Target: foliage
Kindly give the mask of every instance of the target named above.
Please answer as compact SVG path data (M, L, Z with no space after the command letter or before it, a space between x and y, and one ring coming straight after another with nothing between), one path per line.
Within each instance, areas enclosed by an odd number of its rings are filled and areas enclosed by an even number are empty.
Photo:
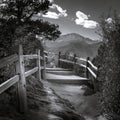
M47 12L48 9L51 4L49 1L49 0L15 0L2 0L4 1L0 1L0 58L2 58L6 56L8 56L14 53L18 53L18 46L19 44L23 44L24 52L24 54L29 54L36 50L36 49L40 49L43 50L43 46L40 40L38 39L36 39L36 34L44 38L45 39L51 40L55 40L61 34L59 30L59 26L48 22L42 21L44 20L38 19L39 20L34 19L34 15L39 13L43 14ZM6 75L4 76L10 76L8 75L4 74Z
M15 34L15 44L14 42L15 46L16 46L21 43L22 44L23 44L24 51L26 54L33 53L31 52L36 50L34 49L39 49L43 50L42 41L43 40L54 40L59 37L59 35L62 33L58 30L59 26L57 25L55 25L50 23L46 21L45 22L42 20L39 20L35 21L30 21L25 24L22 26L20 26L16 29ZM36 36L37 34L38 35L41 37L37 39Z
M29 21L33 16L33 15L41 12L44 13L48 10L50 3L50 1L48 0L3 0L1 3L0 11L1 15L2 18L7 19L12 18L16 19L16 20L18 24Z
M61 34L59 30L58 31L59 27L58 25L50 24L49 22L45 22L42 20L35 20L33 16L39 13L43 14L47 12L48 9L51 4L49 1L50 0L40 0L42 1L36 0L5 0L0 3L0 42L1 46L0 47L1 52L0 53L0 58L7 56L14 53L17 49L18 47L16 46L20 43L22 43L25 47L26 45L25 51L27 52L28 49L28 53L34 49L32 48L36 49L38 48L43 49L41 42L42 41L37 40L36 38L36 34L43 37L45 39L53 40L57 38Z
M43 14L47 12L48 9L51 4L49 1L50 0L4 0L0 1L0 59L4 57L18 52L18 44L23 44L24 52L24 54L28 54L33 53L34 50L39 48L39 49L43 50L42 44L40 40L36 39L36 34L38 34L40 36L44 37L44 39L55 40L60 35L60 31L57 29L59 28L58 25L50 24L49 22L45 22L42 20L35 20L33 16L38 13L39 13ZM9 89L3 93L3 98L1 95L0 103L1 101L0 108L0 115L3 115L3 113L8 113L16 106L17 108L17 99L15 99L15 94L17 89L16 88L17 87L13 86ZM13 64L7 65L4 68L0 69L0 84L16 74L15 71L15 69L16 67L14 63ZM30 65L32 66L32 63L36 63L36 61L30 61ZM16 115L16 111L14 111L12 117L15 113ZM10 115L8 114L7 114L8 116ZM3 105L4 103L4 107Z
M120 22L120 17L115 13L109 19L103 18L100 24L101 29L103 38L103 45L101 46L100 47L98 51L98 55L95 59L96 64L99 68L98 80L103 82L102 83L101 90L102 94L101 101L102 111L108 120L119 120L120 118L120 98L119 100L120 92L120 63L119 65L120 59Z
M10 21L6 21L2 19L0 19L0 58L6 56L10 54L10 50L12 55L12 44L14 43L13 39L16 25L15 26L15 21L10 19L8 20Z
M30 21L27 23L29 26L29 28L28 29L32 31L34 34L38 34L40 36L45 39L52 40L54 40L58 38L61 33L58 29L59 29L59 26L54 24L51 24L48 22L47 21L43 22L43 20L38 20L34 21Z

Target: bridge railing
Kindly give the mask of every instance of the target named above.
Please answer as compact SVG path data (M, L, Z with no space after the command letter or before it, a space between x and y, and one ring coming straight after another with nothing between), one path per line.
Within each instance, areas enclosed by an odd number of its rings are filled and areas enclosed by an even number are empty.
M73 59L67 59L65 58L69 58L64 56L64 58L62 54L61 56L61 52L59 52L59 56L58 59L59 57L58 62L59 66L62 66L62 63L64 65L65 64L69 64L67 65L68 69L70 64L70 67L72 64L72 67L70 68L74 69L74 66L77 65L83 68L84 68L85 72L85 77L88 79L90 79L93 78L91 79L95 81L97 77L97 72L98 68L91 62L89 57L85 58L87 59L78 57L76 55L72 56L69 56Z
M15 63L16 67L16 75L12 77L4 82L0 84L0 94L4 92L9 88L17 83L18 89L19 106L20 112L25 113L27 110L27 101L26 84L26 77L28 77L28 76L33 74L36 73L36 77L40 80L41 80L41 70L44 69L45 71L45 62L42 68L41 64L41 60L42 60L46 59L40 55L40 50L37 50L37 53L33 55L23 55L23 50L22 45L19 45L19 55L15 54L8 57L6 57L0 60L0 69L4 67L9 64ZM25 72L25 59L36 59L37 63L37 66L32 69Z
M67 68L70 69L74 69L74 65L76 62L76 55L72 56L71 56L67 54L68 55L61 54L61 52L59 52L58 59L58 66L61 67Z
M82 61L86 64L81 63L83 64L76 63L82 67L84 67L86 70L86 78L89 78L89 74L91 74L96 80L97 76L97 70L98 68L91 62L89 57L87 57L87 59L77 57L77 61Z
M95 80L97 77L97 72L98 68L90 61L90 57L85 58L87 59L78 57L77 56L76 54L72 55L66 54L68 55L62 54L60 53L62 52L59 52L58 57L58 66L61 67L67 68L70 69L75 69L75 65L77 65L81 67L85 70L85 77L89 79L90 79L91 75ZM44 51L44 61L48 61L46 60L50 58L51 57L47 54L53 54L52 52ZM44 65L44 69L46 69L45 67L45 63ZM58 54L53 53L56 55Z

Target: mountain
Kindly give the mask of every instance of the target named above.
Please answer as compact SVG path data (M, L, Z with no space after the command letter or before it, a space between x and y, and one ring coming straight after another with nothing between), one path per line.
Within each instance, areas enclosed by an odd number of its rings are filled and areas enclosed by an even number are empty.
M59 38L55 41L48 41L46 42L46 46L47 50L53 52L58 53L60 51L63 53L69 52L77 54L79 56L86 58L88 56L93 58L94 57L97 55L97 51L99 47L101 44L101 42L89 39L90 38L86 38L80 35L75 33L70 33L72 34L61 35L60 38Z
M82 42L83 41L88 43L89 44L96 42L97 41L94 41L88 38L86 38L76 33L70 33L72 34L68 34L60 36L61 37L56 40L59 41L74 41L78 40Z

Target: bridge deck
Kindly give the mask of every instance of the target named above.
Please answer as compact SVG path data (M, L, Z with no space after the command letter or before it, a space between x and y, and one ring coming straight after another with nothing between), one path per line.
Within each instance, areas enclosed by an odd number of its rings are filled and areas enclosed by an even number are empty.
M47 71L45 72L57 75L68 75L66 76L70 75L73 75L75 73L72 71Z
M74 75L59 75L48 73L46 73L46 80L50 81L49 82L61 83L65 84L63 83L74 84L83 84L87 82L88 81L90 81L86 78L81 77Z
M65 75L67 76L62 75L58 75L54 74L46 73L46 78L49 79L53 79L57 80L55 79L64 80L87 80L89 79L85 78L75 75Z
M58 68L46 68L47 71L71 71L71 69Z

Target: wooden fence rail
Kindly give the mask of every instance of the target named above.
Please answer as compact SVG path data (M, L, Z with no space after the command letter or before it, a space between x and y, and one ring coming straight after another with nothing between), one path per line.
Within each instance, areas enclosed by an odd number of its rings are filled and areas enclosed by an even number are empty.
M20 112L25 113L27 110L27 101L26 84L26 77L27 77L32 74L37 72L37 77L40 81L41 79L41 70L42 68L45 69L45 67L41 67L41 62L39 61L44 60L44 57L41 57L40 54L40 50L37 50L37 54L31 55L23 55L23 50L22 45L19 45L19 55L12 55L8 57L4 58L1 60L0 61L0 68L2 68L7 65L10 64L15 63L16 65L16 75L2 83L1 85L0 83L0 94L4 92L6 90L12 86L17 83L18 87L18 92L19 102L19 106ZM25 68L24 61L26 59L36 59L37 61L37 67L34 68L30 70L25 72Z
M77 65L83 67L86 71L86 78L90 79L89 78L89 74L90 75L95 79L97 78L97 74L96 74L98 69L90 60L90 59L88 56L85 60L85 58L81 58L77 57L74 55L73 57L74 59L73 60L65 59L65 57L62 57L65 55L61 55L61 52L59 52L58 61L59 67L61 62L69 63L75 65Z
M2 93L9 88L19 81L19 75L15 75L15 76L11 78L4 82L5 83L0 84L0 95Z

